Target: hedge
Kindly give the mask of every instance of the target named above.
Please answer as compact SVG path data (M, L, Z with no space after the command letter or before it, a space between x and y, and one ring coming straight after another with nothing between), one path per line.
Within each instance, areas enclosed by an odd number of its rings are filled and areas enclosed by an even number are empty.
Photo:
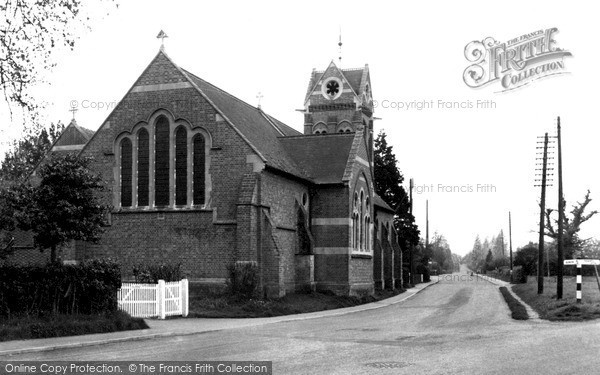
M43 316L53 314L99 314L117 311L117 302L116 293L121 284L121 275L119 266L112 260L92 260L83 262L78 265L65 265L58 263L54 263L43 266L0 265L0 317L5 318L24 316Z

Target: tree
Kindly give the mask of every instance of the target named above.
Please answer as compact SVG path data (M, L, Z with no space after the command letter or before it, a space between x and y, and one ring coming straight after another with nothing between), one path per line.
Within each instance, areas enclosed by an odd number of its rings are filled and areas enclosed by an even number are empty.
M529 244L521 248L519 248L515 254L514 261L514 266L521 266L526 275L533 275L537 273L538 247L536 243L529 242Z
M38 175L40 179L39 185L21 184L14 188L16 205L15 218L19 229L33 232L34 242L40 250L51 249L51 261L57 260L57 248L73 240L96 241L100 238L104 217L107 207L101 205L96 195L98 191L103 189L102 179L97 175L93 173L87 168L92 159L68 155L52 155L49 161L40 166Z
M410 212L410 203L408 195L402 185L404 178L397 166L398 162L391 146L388 146L385 132L381 130L374 142L374 177L375 193L379 195L395 212L394 225L398 235L398 242L402 249L406 250L418 245L420 232L415 222L415 218Z
M494 268L493 262L494 260L492 252L491 248L490 250L489 248L485 261L486 270L490 270Z
M4 186L26 180L30 174L38 163L42 160L54 142L64 130L64 126L60 121L56 124L51 124L48 129L37 127L28 130L24 137L18 141L14 141L12 149L5 153L4 158L0 166L0 180Z
M579 232L582 224L591 218L599 212L595 210L586 214L585 211L588 205L591 201L590 194L589 189L584 198L583 202L577 202L571 211L571 218L564 214L563 227L563 235L564 259L570 259L575 256L579 256L582 249L588 239L583 239L579 238ZM545 213L546 222L545 223L545 235L552 238L556 241L558 237L558 232L557 228L558 224L558 219L552 219L552 215L555 209L547 209Z
M34 85L43 80L43 74L55 67L54 55L58 48L64 47L73 50L77 38L75 35L78 29L89 21L89 17L82 14L83 3L79 0L44 1L8 0L0 3L0 85L11 117L15 106L34 117L39 105L30 92Z

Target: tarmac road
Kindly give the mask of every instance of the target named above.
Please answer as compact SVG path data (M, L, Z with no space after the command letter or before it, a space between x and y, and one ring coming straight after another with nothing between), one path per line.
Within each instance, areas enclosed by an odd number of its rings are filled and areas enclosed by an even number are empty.
M600 374L600 326L598 322L574 323L554 323L537 320L523 321L512 320L497 286L485 280L463 273L442 276L439 283L431 286L406 301L390 306L338 316L267 324L190 335L15 355L8 357L0 356L0 360L147 360L182 360L195 361L226 360L273 361L273 374L561 374Z

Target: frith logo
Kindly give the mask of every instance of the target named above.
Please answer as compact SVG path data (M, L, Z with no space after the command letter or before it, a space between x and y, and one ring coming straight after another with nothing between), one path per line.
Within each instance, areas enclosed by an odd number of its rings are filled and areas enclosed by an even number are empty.
M473 64L466 68L463 75L464 82L470 87L478 88L497 81L501 84L502 88L499 92L511 90L528 84L540 78L567 73L565 69L564 58L573 54L556 46L556 42L553 38L558 31L557 27L544 30L540 30L512 39L505 43L501 43L490 37L486 38L481 41L473 41L466 45L464 53L467 60Z

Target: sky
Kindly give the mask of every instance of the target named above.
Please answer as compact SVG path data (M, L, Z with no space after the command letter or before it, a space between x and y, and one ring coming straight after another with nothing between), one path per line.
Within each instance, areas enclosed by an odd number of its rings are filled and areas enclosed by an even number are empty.
M165 41L166 52L178 65L255 106L259 91L262 95L261 106L268 113L302 132L304 97L312 69L324 70L332 59L338 62L338 38L343 37L341 68L359 68L369 63L376 118L375 133L384 130L397 158L407 186L409 178L414 178L414 215L424 237L425 233L425 205L429 201L429 232L444 234L453 252L463 255L471 250L476 236L491 238L502 230L507 237L509 210L512 217L512 242L515 249L537 239L540 187L535 187L536 145L543 133L555 134L557 116L562 117L564 190L568 210L590 190L593 200L588 208L600 210L600 192L597 101L600 82L597 63L599 59L593 2L522 1L486 2L477 1L367 2L347 1L251 2L133 1L89 5L90 29L82 29L74 50L56 49L56 67L44 75L46 82L35 89L35 96L48 103L42 114L47 122L70 122L72 105L79 107L75 117L79 125L96 130L158 52L161 43L155 36L163 29L169 37ZM554 45L573 54L563 60L565 73L540 79L518 89L502 92L502 86L497 82L478 88L467 87L462 74L471 63L465 57L466 44L492 37L502 43L526 34L555 27ZM19 135L20 124L2 111L0 152L8 140ZM600 214L582 226L582 237L600 238ZM547 193L547 207L557 206L556 178Z

